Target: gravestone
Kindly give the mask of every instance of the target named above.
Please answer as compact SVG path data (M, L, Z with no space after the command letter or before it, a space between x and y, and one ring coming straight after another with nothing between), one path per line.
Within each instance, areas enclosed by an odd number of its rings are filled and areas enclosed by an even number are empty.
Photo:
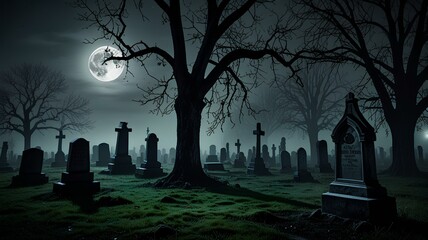
M247 157L250 162L254 162L253 152L252 149L249 149L247 155Z
M229 144L227 141L226 146L226 162L229 163L231 162L230 155L230 151Z
M290 155L291 155L291 161L293 164L293 162L297 163L297 152L296 151L292 151Z
M235 145L237 148L237 153L235 157L234 166L236 168L243 168L247 167L245 165L246 159L244 155L240 150L241 144L239 139L237 139L237 143L236 141Z
M167 175L163 171L161 164L158 160L158 143L159 139L157 138L156 134L152 133L150 133L148 137L145 139L146 143L146 150L147 154L146 156L146 160L143 164L142 163L140 168L137 168L135 172L135 176L139 178L155 178Z
M112 162L110 151L110 147L108 143L102 143L98 145L98 161L96 162L96 166L101 167L101 166L104 167L108 166L108 164Z
M335 179L330 185L329 192L322 194L322 211L326 213L333 214L341 217L357 219L371 222L375 224L389 224L397 215L395 198L389 197L385 188L380 185L377 179L374 140L375 142L376 138L374 128L369 124L360 111L353 93L348 93L346 100L346 106L344 115L334 129L332 133L332 138L335 145L336 164Z
M169 161L170 163L174 163L175 161L176 156L176 152L175 148L170 148L169 153Z
M90 166L89 141L82 138L80 138L70 143L66 172L63 172L61 176L61 181L53 184L53 192L57 194L66 195L71 195L69 196L84 194L92 194L96 192L100 191L100 182L94 180L94 176L93 172L90 172Z
M291 172L291 157L289 152L287 151L282 151L280 156L281 160L281 168L280 172L283 173Z
M40 185L44 184L48 182L48 177L42 172L43 158L43 151L35 148L31 148L24 151L23 152L22 158L19 170L19 175L12 177L12 181L11 186L15 187L30 186Z
M58 145L57 152L55 155L55 161L51 163L51 167L65 167L67 163L66 164L66 160L64 152L62 150L62 140L65 139L66 136L64 135L62 130L60 130L58 136L56 136L56 139L58 139Z
M297 152L297 170L294 175L294 181L297 182L316 182L309 171L307 169L307 154L305 149L303 148L299 148Z
M220 161L221 163L225 163L227 160L227 149L225 148L221 148L220 151Z
M13 169L9 164L7 160L8 142L6 141L4 142L3 143L2 148L0 156L0 172L4 172L2 173L8 172L12 172L13 170Z
M218 158L216 151L216 146L214 145L210 145L209 150L209 154L206 160L206 162L217 162L219 161Z
M91 160L92 162L96 162L99 161L99 145L93 145L92 150L92 155Z
M280 142L279 149L279 153L283 152L281 151L286 151L286 138L284 137L282 137Z
M329 162L328 161L328 155L327 142L324 140L320 140L322 141L317 141L316 147L317 149L317 154L318 156L320 173L332 173L333 171L333 170Z
M424 161L423 150L422 146L417 146L418 158L419 163L423 163Z
M214 145L210 145L209 154L204 165L204 169L210 171L225 171L223 163L219 161L217 155L216 150L216 146Z
M276 151L277 147L276 149L275 144L273 144L271 149L272 149L271 165L269 166L276 166Z
M262 157L267 168L271 167L271 161L269 153L268 147L265 143L262 147Z
M261 130L261 124L257 122L257 128L253 132L254 135L256 135L256 145L254 162L250 162L247 169L247 174L260 175L271 175L271 174L265 166L264 160L261 156L261 150L260 152L261 144L261 138L265 133L265 132Z
M132 132L132 129L127 127L127 122L120 122L119 128L115 128L115 130L118 134L117 135L116 148L115 157L112 163L108 163L108 173L114 175L126 175L135 174L135 168L136 170L135 164L132 163L132 157L128 154L129 148L129 132Z

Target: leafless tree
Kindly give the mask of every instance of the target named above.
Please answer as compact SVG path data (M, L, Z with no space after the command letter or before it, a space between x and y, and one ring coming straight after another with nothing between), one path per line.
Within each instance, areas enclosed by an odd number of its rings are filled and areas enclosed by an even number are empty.
M307 134L309 138L311 157L311 161L314 166L317 162L317 157L316 144L318 140L318 135L321 130L328 130L333 128L341 113L339 108L343 101L340 96L345 94L343 79L341 82L335 68L330 65L331 64L322 64L311 65L306 71L301 71L302 86L297 85L292 82L286 82L285 84L279 85L281 92L278 98L279 105L281 106L282 122L286 128L293 130L300 130Z
M275 8L285 2L279 1L264 1L250 0L244 1L224 0L220 1L210 0L203 2L199 1L155 0L155 7L161 12L158 20L169 26L171 42L172 46L147 42L142 31L139 40L131 41L127 36L131 23L127 17L138 11L142 19L137 29L159 26L154 20L147 21L146 9L149 9L150 3L141 1L130 2L123 0L116 4L106 1L93 3L83 0L76 0L76 6L82 9L80 19L99 29L101 37L88 41L109 40L122 51L122 57L116 56L110 57L106 60L135 60L140 62L147 75L155 77L156 86L143 89L146 94L140 101L143 105L149 102L155 103L157 112L166 113L175 110L177 117L177 148L175 165L171 173L165 178L157 182L156 186L181 186L185 183L203 186L218 184L203 172L200 159L200 136L201 115L203 110L207 111L214 127L221 125L232 113L233 101L241 99L241 109L250 107L248 99L249 89L258 85L257 80L261 73L262 60L268 60L273 71L277 64L285 66L293 72L291 64L297 61L298 57L291 57L286 50L290 31L298 27L282 15L285 7L281 7L281 14L274 13ZM164 78L153 76L146 64L153 55L160 65L171 71L171 75ZM269 27L265 23L273 23ZM265 18L271 18L267 22Z
M72 95L66 96L67 85L64 77L60 72L52 71L48 67L41 65L22 64L11 68L0 76L0 81L5 92L0 96L0 116L2 116L0 123L0 130L17 132L24 137L24 148L27 149L31 147L31 138L34 132L52 129L58 129L61 127L67 130L81 131L90 127L91 122L87 120L87 116L90 112L87 100L79 96Z
M343 62L350 63L365 70L367 76L362 83L363 86L370 86L374 88L376 92L374 98L380 101L385 119L391 131L393 150L393 161L389 170L393 175L406 176L418 174L419 171L416 164L414 152L414 132L418 120L428 107L428 95L420 91L428 78L427 53L428 27L427 14L428 0L403 0L399 1L383 0L303 0L296 1L299 11L298 15L307 19L306 43L315 59L333 62ZM373 101L366 102L371 105Z

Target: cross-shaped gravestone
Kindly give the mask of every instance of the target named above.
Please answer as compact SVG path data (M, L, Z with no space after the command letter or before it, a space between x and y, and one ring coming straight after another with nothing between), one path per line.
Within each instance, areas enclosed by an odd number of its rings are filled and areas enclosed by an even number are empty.
M275 157L276 153L275 152L277 148L276 147L274 143L272 146L272 157L273 159L277 158Z
M66 166L65 155L63 151L62 150L62 140L66 138L66 136L64 135L62 130L59 130L59 135L55 138L58 139L58 149L56 154L55 155L55 161L51 163L51 167L62 167Z
M58 152L62 152L62 140L66 138L66 136L64 135L62 130L60 130L59 133L59 135L55 137L58 139Z
M129 132L132 132L132 129L127 127L127 123L125 122L121 122L119 128L115 128L115 131L118 132L116 146L116 155L128 155L129 141Z
M261 153L260 149L261 145L261 136L264 136L265 134L265 132L261 130L261 123L257 123L257 129L253 131L253 135L256 135L256 159L259 158L261 158Z
M241 144L239 139L237 139L237 143L236 141L235 145L237 148L237 155L239 158L240 148Z
M129 144L129 132L132 132L132 129L127 126L128 122L120 122L119 128L115 128L115 131L118 133L117 136L115 155L113 162L108 164L108 170L101 172L104 173L116 175L120 174L125 175L135 174L135 164L132 163L132 157L128 154Z

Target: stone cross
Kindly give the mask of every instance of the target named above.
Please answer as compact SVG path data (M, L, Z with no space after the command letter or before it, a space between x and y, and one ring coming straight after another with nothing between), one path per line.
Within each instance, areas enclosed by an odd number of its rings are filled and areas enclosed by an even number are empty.
M272 147L272 158L275 162L276 155L275 157L276 153L275 152L277 148L276 149L275 144L273 144Z
M237 148L237 153L239 157L240 149L241 144L239 139L237 139L237 143L236 141L235 145Z
M65 139L66 136L64 135L62 130L59 130L59 135L55 137L58 139L58 152L62 152L62 140Z
M119 126L119 128L115 128L115 131L118 132L116 146L116 155L128 155L129 141L129 132L132 132L132 129L127 127L127 122L121 122Z
M253 135L256 135L256 159L261 158L261 154L260 150L261 144L261 136L264 136L265 134L265 132L261 130L261 123L257 123L257 129L253 131Z

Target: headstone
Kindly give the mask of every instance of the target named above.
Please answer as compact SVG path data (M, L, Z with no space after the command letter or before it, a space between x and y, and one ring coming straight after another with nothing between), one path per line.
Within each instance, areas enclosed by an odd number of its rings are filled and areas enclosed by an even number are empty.
M419 163L423 163L424 161L423 150L422 146L418 145L420 146L417 146L418 155L418 159Z
M265 133L265 132L261 130L261 124L257 122L257 128L253 132L254 135L256 135L256 146L255 157L254 162L250 162L247 169L247 174L262 175L271 175L271 174L265 166L264 162L261 156L261 138Z
M253 154L253 153L252 149L249 149L247 155L247 157L250 162L254 162L253 159L254 159Z
M156 134L152 133L151 132L145 140L146 142L146 153L147 151L146 159L145 163L141 164L141 167L136 169L135 174L136 177L141 178L155 178L160 177L166 175L163 171L161 164L158 160L158 143L159 139L157 138Z
M280 172L282 173L286 173L291 172L291 157L289 152L287 151L282 151L280 156L281 160L281 168Z
M100 191L100 182L94 180L94 176L93 172L90 172L90 166L89 141L82 138L80 138L70 143L66 172L62 172L61 181L54 183L53 188L53 192L58 194L71 196L85 194L92 194L96 192Z
M334 129L332 133L332 137L336 150L336 164L335 179L330 185L329 192L322 194L322 211L326 213L337 215L341 217L357 219L371 222L375 224L389 224L397 216L395 198L389 197L385 188L380 185L377 179L375 153L374 142L376 139L374 128L369 124L360 111L353 93L348 93L346 100L346 107L344 115Z
M220 151L220 161L221 163L225 163L227 160L227 149L225 148L221 148Z
M204 165L204 169L210 171L225 171L223 163L219 161L217 155L216 150L216 146L214 145L210 145L209 154ZM225 155L225 152L224 153Z
M247 167L245 165L246 159L244 155L240 150L241 144L239 139L237 139L237 143L236 141L235 145L237 148L237 153L235 157L234 163L234 167L237 168L243 168Z
M126 175L135 174L135 168L136 170L135 164L132 163L132 157L128 154L129 148L129 132L132 132L132 129L127 126L128 122L120 122L119 128L115 128L115 130L118 134L117 133L116 149L115 156L113 162L108 164L108 171L103 173L115 175Z
M169 153L169 161L170 163L174 163L175 162L176 152L175 148L170 148Z
M291 154L291 162L293 163L297 163L297 152L296 151L292 151Z
M64 152L62 150L62 140L65 139L66 136L64 135L62 130L60 130L59 133L59 135L55 137L58 139L58 147L57 152L55 155L55 161L51 163L51 167L65 167L67 163L66 164L66 160Z
M324 140L320 140L322 141L318 141L316 145L317 149L317 154L318 156L320 173L332 173L333 171L333 170L329 162L328 161L328 155L327 142Z
M286 151L286 138L284 137L282 137L280 143L279 149L279 153L283 152L281 151Z
M104 167L108 166L108 164L112 162L110 151L110 147L108 143L102 143L98 145L98 161L96 162L96 166L100 167Z
M92 150L92 154L91 161L94 162L100 161L99 160L99 146L97 145L93 145Z
M303 148L299 148L297 152L297 170L294 175L294 181L297 182L316 182L309 171L307 169L307 154L305 149Z
M19 175L12 177L12 181L11 186L17 187L26 186L31 186L40 185L44 184L48 182L48 177L42 172L43 158L43 151L35 148L31 148L24 151L19 170Z
M209 154L206 160L207 164L209 162L217 162L219 161L218 158L216 151L216 146L214 145L210 145L209 150Z
M271 149L272 149L271 165L272 166L276 166L276 151L277 147L276 149L275 144L273 144Z
M267 168L271 167L271 160L268 147L265 143L263 146L262 144L262 157Z
M227 141L226 146L226 162L230 163L231 160L230 155L230 151L229 144Z
M4 142L3 143L2 148L0 156L0 172L12 172L13 170L13 169L9 164L7 160L8 142L6 141Z

